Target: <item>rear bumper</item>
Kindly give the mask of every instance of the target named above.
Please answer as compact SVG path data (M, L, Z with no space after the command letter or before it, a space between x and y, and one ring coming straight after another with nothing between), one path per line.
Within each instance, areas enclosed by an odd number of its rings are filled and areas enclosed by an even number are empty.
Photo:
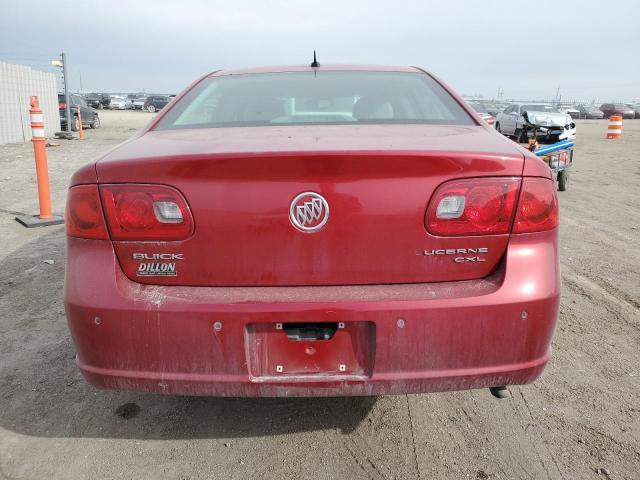
M560 287L558 265L557 230L549 232L513 236L501 267L489 278L473 281L427 284L323 287L174 287L141 285L128 279L122 274L110 242L69 238L65 290L65 304L69 326L77 351L77 363L88 382L100 388L135 390L177 394L225 396L309 396L368 395L453 390L530 383L540 375L548 359L550 343L557 319ZM251 332L254 326L270 328L278 323L299 322L343 322L346 326L367 323L375 333L369 336L367 368L357 372L339 372L337 356L335 371L300 375L277 374L254 368L255 354ZM269 358L258 359L268 364Z

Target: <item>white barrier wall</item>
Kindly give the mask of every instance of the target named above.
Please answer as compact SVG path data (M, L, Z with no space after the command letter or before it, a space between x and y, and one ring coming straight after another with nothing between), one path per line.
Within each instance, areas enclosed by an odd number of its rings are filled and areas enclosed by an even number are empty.
M0 145L4 144L29 141L31 137L31 132L29 112L29 97L34 95L38 96L44 117L45 133L46 137L53 137L55 132L60 131L60 123L57 93L56 74L32 69L31 67L0 62Z

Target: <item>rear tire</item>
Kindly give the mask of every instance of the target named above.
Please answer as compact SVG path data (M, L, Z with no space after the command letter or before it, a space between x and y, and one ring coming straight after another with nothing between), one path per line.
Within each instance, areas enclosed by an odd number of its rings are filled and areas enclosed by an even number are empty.
M496 122L495 127L496 131L501 134L502 134L501 128L499 122Z
M566 170L562 170L564 171L559 171L557 175L558 186L558 190L561 191L566 191L568 179L568 174Z
M100 128L100 120L98 116L96 115L94 116L94 120L90 125L91 129L95 129Z
M154 105L149 105L147 108L147 110L151 113L155 113L156 109Z

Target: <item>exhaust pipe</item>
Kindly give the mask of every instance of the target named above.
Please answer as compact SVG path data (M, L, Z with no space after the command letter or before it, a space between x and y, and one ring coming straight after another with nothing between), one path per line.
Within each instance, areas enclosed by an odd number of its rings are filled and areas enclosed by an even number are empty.
M511 396L510 392L506 386L499 386L495 387L490 387L490 391L493 396L499 399L501 399L510 398Z

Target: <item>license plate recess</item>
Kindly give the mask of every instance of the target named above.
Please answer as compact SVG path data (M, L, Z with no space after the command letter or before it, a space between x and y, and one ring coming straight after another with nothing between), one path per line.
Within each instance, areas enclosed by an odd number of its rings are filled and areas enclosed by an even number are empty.
M354 322L311 322L265 323L247 324L245 334L246 352L250 374L257 379L264 377L285 379L292 376L309 378L330 376L349 377L371 377L375 352L375 324L367 321Z

